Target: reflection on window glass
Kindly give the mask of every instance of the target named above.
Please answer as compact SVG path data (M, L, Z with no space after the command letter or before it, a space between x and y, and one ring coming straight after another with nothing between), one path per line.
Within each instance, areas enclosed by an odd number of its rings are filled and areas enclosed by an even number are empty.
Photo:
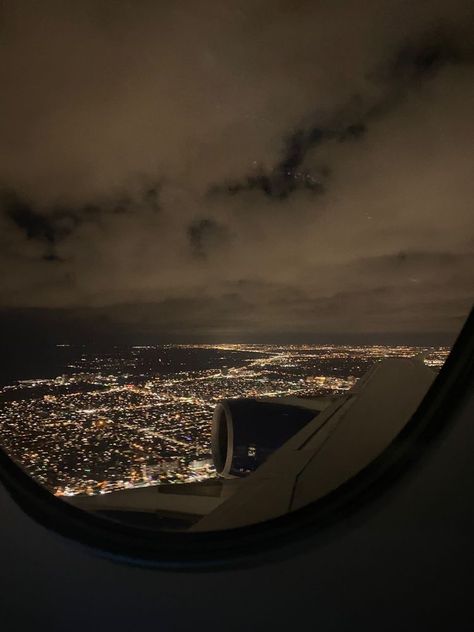
M474 276L472 147L471 136L474 88L470 2L431 2L407 15L405 2L384 2L371 6L237 0L233 2L186 3L179 9L172 5L88 2L65 6L49 2L21 7L6 1L2 17L2 69L10 87L0 103L0 125L6 149L0 157L0 315L2 365L0 371L0 445L32 478L67 503L123 521L173 529L221 529L264 520L298 508L339 487L379 455L405 426L440 370L471 306Z

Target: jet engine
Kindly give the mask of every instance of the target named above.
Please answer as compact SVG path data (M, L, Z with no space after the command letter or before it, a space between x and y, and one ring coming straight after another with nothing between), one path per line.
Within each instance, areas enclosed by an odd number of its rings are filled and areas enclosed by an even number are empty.
M211 440L212 456L217 473L226 478L241 477L253 471L267 459L269 455L281 446L318 414L319 410L293 404L268 402L249 398L225 400L217 405L214 411Z

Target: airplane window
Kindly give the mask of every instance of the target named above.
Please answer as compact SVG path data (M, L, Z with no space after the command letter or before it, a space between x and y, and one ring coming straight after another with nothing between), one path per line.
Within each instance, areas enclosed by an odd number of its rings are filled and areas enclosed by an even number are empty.
M0 448L52 498L117 525L189 533L215 532L257 524L298 511L334 492L383 455L409 424L446 361L473 303L474 238L472 161L473 59L470 2L428 2L407 12L404 2L326 4L237 0L186 4L107 2L3 4L1 73L8 88L0 101L1 154L0 159L0 320L2 361L0 375Z

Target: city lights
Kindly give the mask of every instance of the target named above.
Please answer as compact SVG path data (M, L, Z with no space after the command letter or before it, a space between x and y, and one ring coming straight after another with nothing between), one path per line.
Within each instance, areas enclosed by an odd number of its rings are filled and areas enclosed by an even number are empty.
M104 354L81 349L77 361L64 365L65 373L49 378L19 380L0 389L0 440L4 449L38 481L60 497L81 494L101 494L116 490L162 483L196 482L215 476L210 453L210 434L212 414L216 403L223 399L239 397L315 396L341 393L350 388L372 363L385 357L410 357L422 354L427 364L439 369L448 354L448 349L439 347L294 345L219 344L215 345L175 345L127 347Z

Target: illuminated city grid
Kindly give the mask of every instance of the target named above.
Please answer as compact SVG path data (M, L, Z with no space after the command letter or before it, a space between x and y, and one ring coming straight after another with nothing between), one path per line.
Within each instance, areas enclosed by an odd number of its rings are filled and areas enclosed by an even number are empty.
M288 346L265 345L220 344L216 345L183 345L137 346L117 349L104 353L93 352L84 347L78 348L75 360L65 365L63 373L56 377L21 380L0 388L0 438L3 448L38 481L57 495L94 494L160 483L196 482L215 476L210 453L210 434L213 409L218 401L227 398L293 395L304 397L344 393L377 360L388 357L410 357L421 353L428 365L439 368L450 351L445 347L292 345Z

